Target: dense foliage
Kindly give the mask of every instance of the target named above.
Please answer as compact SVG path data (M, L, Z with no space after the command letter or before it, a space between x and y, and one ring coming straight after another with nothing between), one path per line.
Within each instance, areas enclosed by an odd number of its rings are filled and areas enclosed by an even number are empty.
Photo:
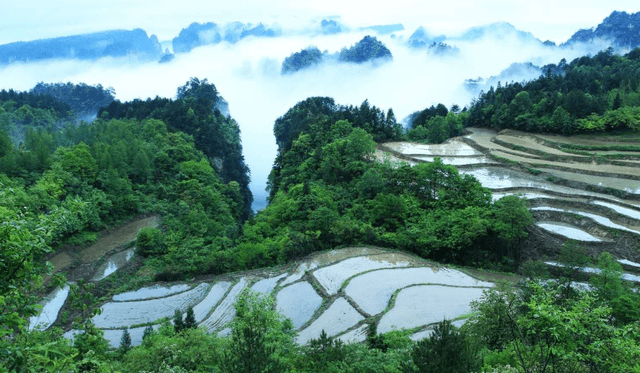
M450 138L462 135L463 131L463 125L468 115L466 112L460 112L459 108L455 104L450 112L442 103L436 106L432 106L424 109L409 116L408 121L410 128L406 134L407 140L434 143L441 143Z
M561 276L560 281L541 281L537 277L517 287L500 287L486 292L481 301L475 303L476 314L469 324L469 342L484 355L485 372L492 368L502 372L505 366L511 366L514 372L640 372L640 321L637 309L640 304L640 295L622 280L621 266L606 252L598 256L598 266L601 272L591 278L590 289L575 283L575 278ZM566 266L580 269L585 266L567 262ZM583 260L585 256L567 255Z
M295 72L312 66L321 63L323 58L323 53L316 47L307 47L299 52L293 53L283 61L282 68L282 74L290 74Z
M196 147L204 153L212 162L218 174L225 183L233 181L239 186L242 197L241 209L243 220L252 215L251 206L253 198L248 186L250 179L250 172L244 161L240 136L240 130L237 122L229 116L225 116L219 108L226 108L226 102L219 94L215 86L205 79L201 81L195 77L178 89L176 100L161 98L125 102L115 101L99 111L99 117L107 119L112 118L127 118L141 120L152 118L163 121L170 131L179 131L193 136Z
M567 64L563 59L559 65L544 66L545 75L536 80L524 84L516 83L493 87L472 103L465 126L489 126L499 129L510 128L534 132L551 132L569 134L584 132L623 130L627 129L636 130L640 129L640 113L637 108L640 104L640 93L638 89L640 81L640 48L622 56L615 55L610 49L599 53L592 57L581 57Z
M361 108L348 110L335 105L332 99L312 98L300 103L276 121L275 129L279 152L269 180L271 204L244 227L244 235L237 250L258 266L281 262L316 251L340 246L364 243L413 251L424 257L464 264L503 263L510 265L520 260L517 242L526 235L524 228L530 224L531 218L523 201L511 196L492 204L490 192L470 176L461 176L455 168L439 161L411 166L376 162L373 155L375 145L373 133L382 136L385 127L367 125L366 118L373 112L379 112L373 118L381 118L382 111L370 107L366 101ZM345 118L347 113L358 127Z
M101 108L108 105L115 100L115 90L111 87L103 89L102 85L92 86L82 83L78 84L66 83L55 83L47 84L40 82L29 92L40 95L51 95L59 101L69 105L78 119L93 119Z

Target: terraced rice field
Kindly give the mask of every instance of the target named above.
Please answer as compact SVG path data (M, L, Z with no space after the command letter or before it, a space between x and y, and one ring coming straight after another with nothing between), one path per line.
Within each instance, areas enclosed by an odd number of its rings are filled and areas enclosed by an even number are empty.
M329 335L350 343L364 341L369 324L379 319L380 332L406 329L412 336L416 332L423 333L444 317L457 320L470 312L470 302L480 298L484 289L492 287L492 283L478 280L460 271L439 266L408 254L364 247L357 247L318 253L279 272L272 271L262 274L237 273L222 280L214 279L196 284L159 285L117 295L101 306L102 312L93 318L95 325L105 331L105 336L113 347L118 347L124 329L129 328L133 344L140 344L145 325L158 326L173 315L175 308L184 311L192 305L198 324L210 332L228 336L229 326L235 315L234 305L239 295L247 288L274 295L278 312L291 319L298 333L297 342L303 344L319 336L323 329ZM67 337L72 338L77 331L66 332ZM415 292L421 298L415 299Z
M388 151L399 158L416 162L432 161L436 157L446 158L445 163L459 167L460 173L473 176L494 193L494 200L510 195L517 194L533 202L534 207L532 211L537 219L538 231L549 235L553 242L571 239L581 241L584 246L599 244L598 249L605 247L621 260L640 263L640 254L636 248L640 243L640 150L640 136L576 136L572 137L541 135L509 130L499 132L484 128L468 128L468 134L459 138L450 139L444 145L424 145L409 143L391 143L378 146L379 151ZM572 144L588 147L577 151L567 151Z

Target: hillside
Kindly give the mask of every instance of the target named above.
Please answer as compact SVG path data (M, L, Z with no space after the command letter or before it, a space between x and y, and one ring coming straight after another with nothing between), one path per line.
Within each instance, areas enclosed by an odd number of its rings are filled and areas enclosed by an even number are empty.
M598 25L590 29L582 29L576 32L564 45L569 45L577 43L586 43L601 39L609 41L615 49L624 50L631 50L640 46L640 12L630 14L626 12L614 11Z

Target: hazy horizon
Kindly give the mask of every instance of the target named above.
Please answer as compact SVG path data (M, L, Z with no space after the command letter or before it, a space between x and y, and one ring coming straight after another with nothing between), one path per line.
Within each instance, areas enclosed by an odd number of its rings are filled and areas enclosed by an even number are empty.
M511 23L520 30L531 33L539 39L562 43L580 28L591 28L598 24L614 10L632 12L640 11L640 5L634 0L617 0L606 2L591 0L571 0L560 2L548 0L531 1L497 0L474 2L467 0L457 0L434 4L416 0L399 0L393 3L373 5L365 0L342 1L334 0L317 1L301 0L293 2L278 0L267 2L259 0L247 0L214 4L198 0L184 0L180 2L169 0L157 0L151 3L141 0L114 0L107 2L88 2L84 0L34 0L26 2L11 2L3 5L3 11L7 18L0 37L0 44L116 29L144 28L148 33L157 35L160 40L170 40L192 22L207 22L226 23L236 21L258 23L277 23L288 29L301 29L310 26L324 18L338 18L345 24L356 27L380 24L403 23L406 29L414 30L419 26L424 26L435 33L456 34L467 28L502 21Z

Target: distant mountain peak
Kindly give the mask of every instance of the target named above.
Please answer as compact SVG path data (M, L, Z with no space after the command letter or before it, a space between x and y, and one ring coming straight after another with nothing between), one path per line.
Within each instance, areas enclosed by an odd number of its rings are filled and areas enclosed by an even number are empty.
M570 45L576 43L588 43L597 40L609 40L614 47L625 49L633 49L640 46L640 12L630 14L625 11L613 11L610 15L603 20L598 26L586 29L581 29L575 33L564 45Z
M501 39L505 38L508 36L515 36L525 41L536 41L542 43L542 42L529 32L521 31L508 22L501 21L492 23L486 25L476 26L469 29L462 34L458 39L469 41L474 41L488 36L492 36Z

